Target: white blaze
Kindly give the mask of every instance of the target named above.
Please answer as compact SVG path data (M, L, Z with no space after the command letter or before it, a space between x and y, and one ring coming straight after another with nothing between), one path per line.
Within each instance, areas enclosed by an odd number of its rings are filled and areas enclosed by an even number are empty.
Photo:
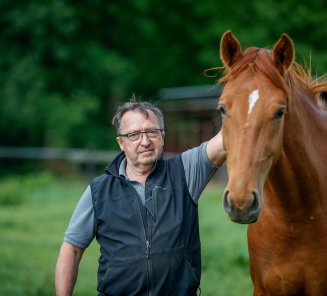
M249 98L249 107L248 114L250 114L255 104L259 98L259 92L258 90L254 90L254 91L250 93Z

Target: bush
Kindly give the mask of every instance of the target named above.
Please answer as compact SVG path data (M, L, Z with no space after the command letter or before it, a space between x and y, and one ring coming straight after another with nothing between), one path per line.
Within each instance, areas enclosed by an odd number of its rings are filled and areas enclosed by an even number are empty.
M36 190L40 188L40 187L44 187L48 186L51 182L53 178L53 176L48 172L40 172L42 173L34 174L30 174L25 176L21 178L21 183L24 188L25 192L27 190Z
M23 202L24 196L24 192L22 191L20 178L15 177L10 177L0 183L0 206L15 206L19 205Z
M6 178L0 182L0 206L18 206L24 202L26 193L40 188L49 185L52 179L52 174L45 172L36 174L32 174L21 177L17 176L12 176Z

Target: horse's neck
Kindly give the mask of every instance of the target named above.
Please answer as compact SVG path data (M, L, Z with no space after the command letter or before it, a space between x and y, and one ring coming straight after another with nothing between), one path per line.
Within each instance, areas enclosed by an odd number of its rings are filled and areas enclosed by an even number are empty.
M283 146L279 159L272 168L268 177L265 187L267 194L276 198L276 202L282 206L288 211L289 209L302 211L307 210L317 204L327 201L327 192L325 183L327 179L327 120L324 116L323 112L314 107L311 102L302 97L294 99L293 104L289 109L285 119Z

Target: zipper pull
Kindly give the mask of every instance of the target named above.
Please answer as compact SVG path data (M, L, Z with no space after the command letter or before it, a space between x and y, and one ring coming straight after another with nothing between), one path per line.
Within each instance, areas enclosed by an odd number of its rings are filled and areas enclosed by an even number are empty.
M148 241L146 241L146 252L145 257L148 258L149 257L150 245Z

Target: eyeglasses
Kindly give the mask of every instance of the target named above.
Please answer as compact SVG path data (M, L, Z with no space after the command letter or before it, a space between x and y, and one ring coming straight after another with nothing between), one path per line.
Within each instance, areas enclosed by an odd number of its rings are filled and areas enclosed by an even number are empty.
M149 139L153 139L157 137L159 134L164 133L163 129L151 129L153 130L149 130L142 132L133 132L125 134L119 134L116 136L123 137L127 137L130 141L134 142L140 139L142 135L143 138L143 134L145 134L147 135Z

